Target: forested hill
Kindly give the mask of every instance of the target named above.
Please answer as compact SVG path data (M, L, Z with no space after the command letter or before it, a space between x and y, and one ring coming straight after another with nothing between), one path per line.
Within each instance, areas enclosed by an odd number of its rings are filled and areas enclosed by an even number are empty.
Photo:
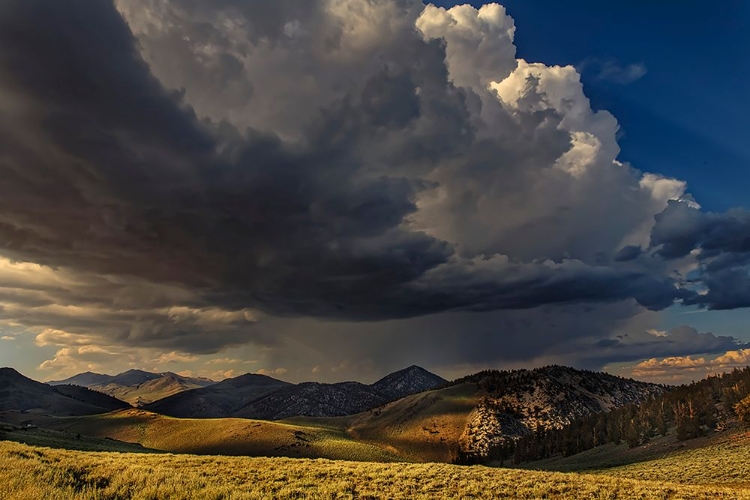
M612 410L628 404L637 404L661 393L666 389L662 386L619 377L604 373L554 365L530 370L497 371L488 370L456 380L453 384L475 384L480 401L468 417L466 428L460 440L457 461L485 461L498 452L512 446L521 438L534 435L547 429L563 428L580 419L589 415Z
M462 455L457 461L467 463L482 461L503 460L512 457L516 464L547 458L558 455L569 456L608 443L618 444L623 442L632 448L645 444L655 437L675 433L677 440L685 440L701 436L713 430L723 430L738 420L750 425L750 367L746 367L667 390L651 396L641 404L629 404L612 410L583 416L560 428L539 426L533 433L500 443L490 449L485 457Z

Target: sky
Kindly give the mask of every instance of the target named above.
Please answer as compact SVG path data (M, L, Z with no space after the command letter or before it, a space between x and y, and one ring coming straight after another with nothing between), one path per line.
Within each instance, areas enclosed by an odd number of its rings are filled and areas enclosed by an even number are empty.
M557 363L673 384L749 363L750 357L750 213L745 194L750 186L750 148L745 123L750 108L744 83L750 69L747 3L729 0L716 10L697 3L523 1L425 4L418 0L215 0L80 0L50 4L42 0L9 0L0 9L0 363L39 380L59 379L83 371L114 373L132 368L223 378L256 371L291 381L371 380L415 363L450 379L486 368L511 369Z

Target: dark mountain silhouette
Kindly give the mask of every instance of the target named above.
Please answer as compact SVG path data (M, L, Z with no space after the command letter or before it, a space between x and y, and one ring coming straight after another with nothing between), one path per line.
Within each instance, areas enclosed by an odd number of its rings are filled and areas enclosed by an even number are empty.
M176 417L205 418L215 418L232 416L236 410L275 391L292 384L263 375L255 374L246 374L241 376L225 380L209 386L190 390L167 397L145 406L150 411Z
M47 383L54 386L61 385L77 385L87 387L94 385L107 383L114 377L109 375L95 373L88 371L66 379L57 381L48 381Z
M379 380L370 386L373 390L391 400L399 399L408 395L420 392L440 386L448 382L444 379L416 365L411 366L388 375Z
M0 410L30 411L59 416L86 415L102 413L130 407L130 405L113 397L80 386L64 385L55 387L33 380L22 375L12 368L0 368Z
M274 420L298 416L325 417L351 415L389 402L409 394L420 392L446 384L445 380L417 366L412 366L387 376L371 385L352 382L329 384L310 382L295 385L258 375L249 375L227 380L206 388L188 391L145 406L148 410L172 416L201 418L234 417Z

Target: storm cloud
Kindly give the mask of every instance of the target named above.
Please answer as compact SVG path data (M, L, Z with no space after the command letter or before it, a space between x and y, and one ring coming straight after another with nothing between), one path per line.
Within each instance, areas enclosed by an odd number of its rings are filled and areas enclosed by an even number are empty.
M734 209L724 213L703 212L692 202L670 202L667 208L656 216L656 224L653 229L651 241L656 253L668 259L677 259L692 255L697 260L696 265L686 277L686 282L698 292L686 298L685 303L717 310L750 307L750 213L743 209Z
M515 57L514 23L501 6L439 8L413 0L287 0L271 2L174 0L72 1L9 0L0 7L0 250L3 259L1 320L36 333L48 345L77 345L71 334L94 344L204 354L247 343L268 346L316 342L313 338L262 325L304 320L376 325L409 318L490 314L513 319L513 329L523 329L524 311L567 318L566 308L627 309L626 317L667 308L677 301L727 307L750 305L750 281L729 285L749 298L729 303L721 268L723 256L746 253L744 214L709 215L690 205L684 182L642 172L618 161L617 122L608 112L592 110L575 69L528 62ZM698 294L698 285L672 272L672 259L688 257L697 247L706 295ZM466 320L453 324L454 334L503 339L517 334ZM603 313L587 333L575 328L538 334L563 339L612 334L606 323L618 320ZM476 362L474 352L455 350L443 364ZM413 342L431 336L427 328Z

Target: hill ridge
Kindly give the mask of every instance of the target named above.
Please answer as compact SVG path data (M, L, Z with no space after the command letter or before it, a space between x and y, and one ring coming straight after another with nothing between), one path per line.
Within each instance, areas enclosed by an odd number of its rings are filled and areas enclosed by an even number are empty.
M114 375L101 374L90 372L84 372L62 380L52 380L47 383L54 386L67 385L76 385L99 391L130 403L140 406L177 393L196 388L211 385L214 381L206 378L198 377L186 377L170 371L160 372L153 372L137 369L131 369Z
M49 414L63 416L96 414L129 407L129 404L111 396L79 386L63 385L55 387L42 383L25 376L13 368L0 368L0 409L4 410L29 411L43 412Z
M372 384L364 384L353 380L334 383L308 382L292 384L267 377L277 382L277 386L271 390L253 390L249 387L259 380L268 388L269 380L253 378L263 376L256 374L246 374L220 382L203 390L197 389L172 396L145 406L146 409L172 416L201 418L222 417L236 417L269 420L277 420L299 416L316 417L326 417L350 415L379 406L408 395L437 387L446 384L446 380L416 365L389 374ZM231 402L219 402L217 395L228 385L245 388L247 393Z

